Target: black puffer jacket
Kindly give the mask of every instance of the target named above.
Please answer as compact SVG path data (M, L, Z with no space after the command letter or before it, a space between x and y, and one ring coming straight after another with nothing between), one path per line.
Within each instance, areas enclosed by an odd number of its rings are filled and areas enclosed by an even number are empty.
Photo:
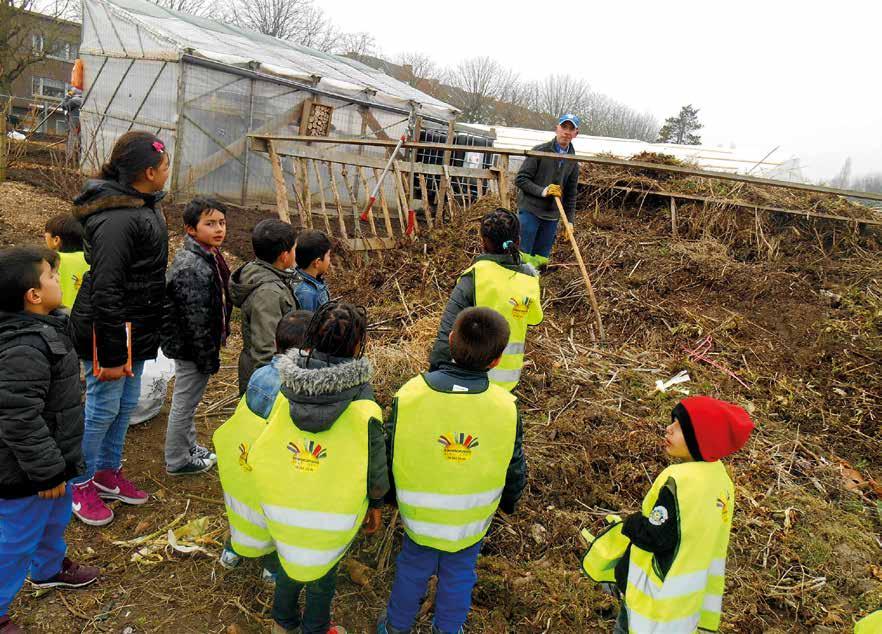
M72 310L71 323L75 346L80 358L92 360L92 331L94 326L100 365L107 367L117 367L125 364L127 356L125 322L132 323L133 361L155 359L159 346L165 288L165 275L168 257L168 234L166 222L158 204L165 193L145 194L113 181L89 180L74 202L74 216L83 224L85 257L91 268L86 275Z
M228 332L232 305L228 289L229 272L225 264L219 266L215 255L202 247L191 237L187 235L183 247L177 253L167 276L165 307L161 339L162 350L167 357L194 362L201 373L214 375L219 369L221 348ZM226 281L220 269L226 270Z
M59 313L47 316L19 313L0 312L0 498L23 498L50 489L80 474L83 470L81 444L83 433L83 413L78 358L67 335L67 317Z

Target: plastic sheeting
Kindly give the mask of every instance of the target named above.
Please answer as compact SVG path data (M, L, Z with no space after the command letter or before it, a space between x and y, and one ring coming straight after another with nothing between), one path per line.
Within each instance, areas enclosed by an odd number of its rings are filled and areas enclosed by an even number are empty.
M84 0L84 15L82 51L93 55L114 56L128 58L177 59L185 52L224 64L245 67L257 66L258 71L297 81L311 82L318 77L315 87L342 96L365 98L370 90L372 101L399 108L409 108L412 101L422 107L423 113L446 119L452 119L457 112L455 108L383 73L351 59L318 51L212 20L179 13L142 0Z

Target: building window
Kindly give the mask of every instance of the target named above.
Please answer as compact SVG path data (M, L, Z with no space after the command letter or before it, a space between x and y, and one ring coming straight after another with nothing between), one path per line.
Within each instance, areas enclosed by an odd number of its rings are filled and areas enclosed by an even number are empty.
M77 43L73 43L62 41L53 42L47 41L43 34L35 33L32 36L32 48L33 54L39 56L44 54L48 57L68 61L73 61L77 59L79 51Z
M34 33L32 36L32 50L35 55L42 55L44 48L44 42L42 34Z
M64 98L65 94L71 86L62 80L57 80L46 78L32 77L32 92L33 96L60 100Z

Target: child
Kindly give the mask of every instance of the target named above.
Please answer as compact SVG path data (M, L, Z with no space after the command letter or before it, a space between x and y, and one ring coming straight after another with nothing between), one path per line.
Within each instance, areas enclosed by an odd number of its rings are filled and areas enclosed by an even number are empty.
M506 390L490 383L486 372L498 364L509 339L509 328L504 318L489 308L467 308L458 315L448 340L455 364L442 363L441 368L410 380L396 394L389 430L389 456L398 506L405 531L402 548L396 562L396 574L386 612L381 616L377 630L379 634L410 632L431 575L438 575L433 632L460 633L470 610L472 590L477 579L475 569L481 545L497 508L512 514L526 484L526 467L522 446L523 433L515 398Z
M83 250L83 227L71 214L60 214L47 221L44 235L47 246L54 251L58 252L60 260L58 268L60 282L62 290L62 304L69 309L73 306L77 294L82 284L84 275L89 269Z
M734 509L734 486L721 459L741 449L747 441L754 427L747 412L735 405L704 396L684 398L672 411L672 423L667 428L664 444L667 454L680 462L666 468L657 478L643 501L641 511L631 515L594 539L583 561L583 569L594 581L615 583L623 598L615 632L619 633L652 631L693 632L697 629L717 632L720 622L726 557Z
M293 291L293 275L290 270L294 263L295 232L291 225L276 219L265 219L256 224L252 233L252 244L256 258L234 272L231 279L230 292L233 304L242 310L241 319L243 346L238 363L238 380L240 397L245 393L250 377L256 369L271 362L275 349L274 335L279 321L286 314L297 307Z
M277 354L270 365L259 368L252 376L245 395L233 416L216 430L214 437L214 445L218 453L219 476L224 489L231 529L231 539L226 542L219 560L223 568L232 569L240 564L240 554L253 557L266 554L263 550L247 543L240 546L242 539L234 547L232 543L241 532L258 539L264 536L265 530L254 530L254 524L247 519L252 515L231 500L237 500L259 514L259 506L249 481L242 482L244 486L237 488L240 482L238 469L246 469L248 454L256 439L266 426L266 420L278 396L282 384L276 364L285 352L302 348L313 312L297 310L285 315L279 323L276 332ZM265 560L264 578L274 580L278 562Z
M305 634L345 634L343 627L330 625L330 609L336 586L337 566L364 521L365 533L373 533L380 528L382 499L389 488L381 409L374 401L370 381L374 370L368 360L361 357L366 339L366 314L351 304L330 302L321 307L311 320L304 345L309 351L291 350L276 363L282 380L281 392L269 417L267 428L257 439L247 458L268 531L277 550L282 569L278 574L272 611L275 633L301 631ZM305 608L301 617L297 599L306 586Z
M481 224L481 235L484 252L460 277L443 314L437 338L430 356L430 370L437 370L442 362L449 362L451 358L448 338L458 314L467 307L482 306L492 308L504 316L510 328L510 338L498 366L489 371L490 382L512 391L519 381L523 364L527 327L538 325L543 319L538 275L532 266L521 263L519 257L519 221L516 215L503 208L498 208L483 217Z
M296 244L296 259L299 282L295 289L295 293L300 309L315 311L330 300L328 288L323 279L324 274L329 270L331 263L331 242L323 232L315 230L308 230L299 234Z
M232 303L229 297L230 271L220 249L226 234L226 205L209 198L195 198L186 207L183 214L186 236L183 247L178 251L167 277L165 317L163 324L162 347L164 354L175 362L175 385L167 424L165 456L167 474L174 476L196 474L209 470L216 462L215 454L196 442L195 411L203 396L210 376L218 372L220 365L220 350L228 337Z
M281 380L276 364L283 354L291 350L301 349L304 343L307 329L313 313L305 310L296 310L287 314L280 320L276 332L276 347L277 353L270 364L257 369L250 379L245 396L248 408L254 413L264 419L268 418L270 412L279 392L281 385Z
M141 505L149 496L122 475L123 446L131 415L137 405L144 362L155 358L158 352L165 294L165 275L168 257L168 230L159 204L164 195L163 189L169 173L169 159L163 142L147 131L131 131L116 140L109 159L96 179L87 181L82 192L74 201L74 215L84 227L85 256L92 267L86 275L71 314L71 327L77 352L84 363L86 378L85 430L83 438L83 452L86 465L85 475L75 481L72 494L74 515L86 524L101 526L113 521L113 512L102 499L115 499L127 504Z
M14 248L0 251L0 428L0 632L23 632L10 620L6 612L30 570L31 584L39 588L84 586L96 581L98 568L77 564L67 558L64 532L71 515L71 490L65 483L81 472L83 423L78 359L67 335L67 317L56 310L62 305L62 294L57 273L58 255L41 248Z

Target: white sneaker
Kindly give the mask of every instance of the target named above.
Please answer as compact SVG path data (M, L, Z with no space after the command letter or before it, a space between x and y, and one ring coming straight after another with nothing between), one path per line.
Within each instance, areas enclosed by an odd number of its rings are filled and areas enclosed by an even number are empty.
M230 570L236 568L241 562L241 557L233 551L225 548L222 552L219 558L219 564L224 568Z

